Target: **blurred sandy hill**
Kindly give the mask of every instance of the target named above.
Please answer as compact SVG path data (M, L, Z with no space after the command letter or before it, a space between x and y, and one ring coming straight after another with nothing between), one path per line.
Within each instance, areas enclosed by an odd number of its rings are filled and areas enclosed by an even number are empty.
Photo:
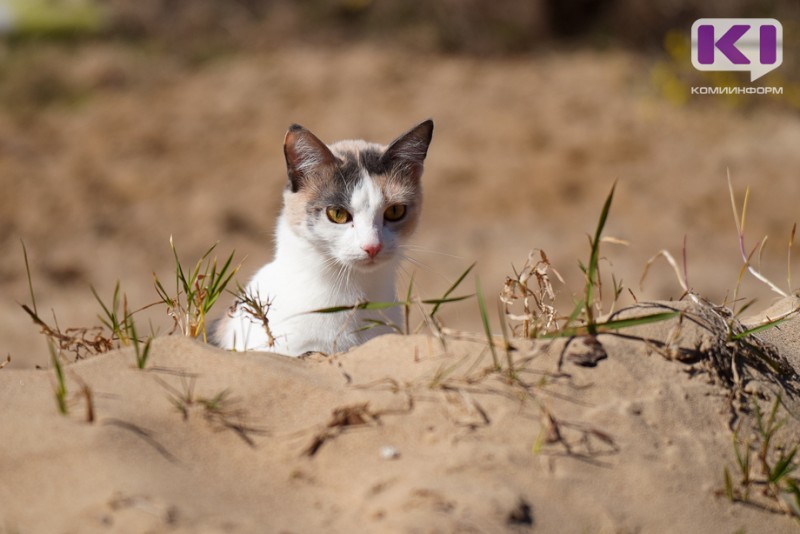
M759 82L787 88L783 98L688 96L691 84L742 82L747 77L705 78L693 71L685 54L691 20L700 16L774 14L789 28L798 18L793 2L773 2L768 12L757 2L650 2L646 10L634 1L526 2L376 1L114 1L106 3L72 2L92 18L55 23L28 5L23 24L0 41L0 290L0 354L11 353L13 366L46 365L47 350L35 327L17 305L29 299L20 241L27 243L39 308L55 310L61 327L95 325L98 308L88 286L109 299L118 279L133 308L155 301L151 272L166 280L173 266L168 240L172 234L184 260L192 261L217 240L220 257L236 249L242 282L271 256L271 236L285 176L281 144L286 127L297 121L328 141L358 137L385 143L420 119L434 117L437 126L427 165L424 220L416 238L417 286L422 296L437 296L476 258L486 293L499 292L506 274L535 248L544 249L567 281L559 296L568 305L583 279L576 262L588 255L586 235L593 231L604 198L615 179L620 181L607 232L630 245L605 245L604 273L613 272L642 299L679 297L681 290L666 264L657 264L641 290L638 281L647 259L665 247L679 258L686 235L690 285L710 298L721 302L736 284L741 263L726 182L729 170L740 202L746 185L752 188L747 224L748 248L769 234L762 271L786 287L786 245L796 214L800 136L797 64L791 61ZM443 317L454 326L478 328L474 302L450 308ZM748 278L741 292L767 305L773 294ZM154 324L164 334L170 325L162 310L149 311ZM789 30L785 47L798 47ZM18 12L21 2L4 1Z

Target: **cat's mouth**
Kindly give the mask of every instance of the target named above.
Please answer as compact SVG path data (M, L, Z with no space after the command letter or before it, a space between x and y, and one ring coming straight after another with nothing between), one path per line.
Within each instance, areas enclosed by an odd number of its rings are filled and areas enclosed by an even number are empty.
M388 255L376 255L378 256L370 257L360 258L352 262L352 265L357 269L364 271L370 271L378 268L386 264L389 259Z

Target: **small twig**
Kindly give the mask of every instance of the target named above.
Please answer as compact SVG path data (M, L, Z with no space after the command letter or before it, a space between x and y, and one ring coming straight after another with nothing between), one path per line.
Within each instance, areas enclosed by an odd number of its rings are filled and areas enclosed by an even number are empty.
M686 267L685 240L684 242L684 251L683 255L684 261L684 270L683 275L676 260L668 250L663 249L649 259L646 264L639 282L639 288L641 292L643 289L643 284L649 272L651 265L659 258L664 258L672 268L675 273L677 280L684 292L689 292L686 274Z
M766 285L773 291L783 297L789 296L782 290L769 280L752 266L750 259L752 255L748 256L745 245L744 238L744 234L747 208L749 196L749 187L746 189L742 207L741 218L740 218L736 203L729 169L728 172L728 183L732 207L737 228L740 252L745 266L750 273L757 279ZM766 237L761 243L762 248L766 240Z

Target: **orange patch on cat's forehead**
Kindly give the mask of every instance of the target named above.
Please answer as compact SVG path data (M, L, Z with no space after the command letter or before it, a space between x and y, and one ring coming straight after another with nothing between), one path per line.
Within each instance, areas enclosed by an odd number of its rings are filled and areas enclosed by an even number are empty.
M404 204L412 202L420 193L418 187L406 180L400 180L392 175L380 174L382 175L372 176L373 180L381 190L385 199L391 203L402 203Z
M333 154L343 159L347 159L347 154L352 154L358 161L362 152L373 152L384 153L386 146L361 140L344 140L333 143L328 147Z

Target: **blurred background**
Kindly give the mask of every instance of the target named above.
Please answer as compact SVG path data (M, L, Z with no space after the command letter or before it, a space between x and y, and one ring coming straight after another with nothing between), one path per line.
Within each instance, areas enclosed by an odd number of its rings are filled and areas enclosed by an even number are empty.
M437 125L426 165L424 218L416 237L416 285L422 297L437 297L476 259L485 293L498 294L513 265L520 267L531 249L544 249L567 283L554 285L566 312L584 280L577 260L587 261L589 239L612 183L619 181L606 232L628 244L604 244L602 265L642 300L677 298L683 293L667 263L656 262L641 288L638 282L648 259L664 248L680 259L686 242L689 285L717 303L732 295L742 265L726 177L730 173L739 203L750 186L746 242L748 249L770 236L761 259L762 271L787 291L794 288L786 258L800 191L800 4L794 0L523 0L293 0L0 0L0 317L0 360L10 353L13 367L48 365L46 342L19 304L30 301L21 241L27 246L39 312L49 320L54 312L61 328L99 324L91 285L108 301L118 280L132 309L157 301L152 273L167 281L173 273L171 235L185 263L193 263L215 241L220 258L235 250L242 284L272 256L272 231L286 178L282 150L285 129L297 121L328 142L357 137L383 143L430 116ZM783 95L690 95L691 86L750 86L748 73L702 73L691 68L689 34L692 21L702 17L776 17L784 26L784 65L753 84L784 88ZM475 301L451 306L443 316L450 326L479 329ZM747 277L740 291L765 307L776 294ZM143 314L162 335L172 326L162 307ZM793 262L795 280L800 280L798 261Z

